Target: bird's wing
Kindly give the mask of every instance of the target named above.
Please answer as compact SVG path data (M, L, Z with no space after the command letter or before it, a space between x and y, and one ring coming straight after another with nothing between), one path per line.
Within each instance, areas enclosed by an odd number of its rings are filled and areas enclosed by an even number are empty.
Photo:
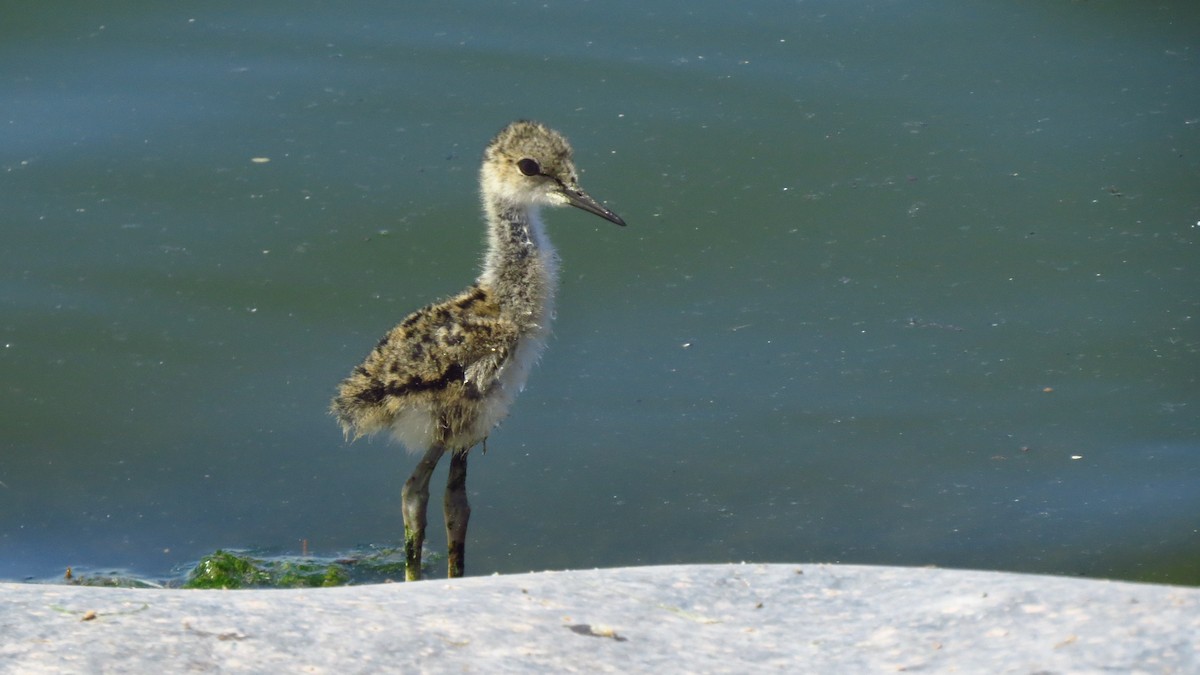
M481 396L495 383L502 368L514 352L520 333L517 324L502 317L485 293L474 288L447 301L419 309L391 330L343 385L354 383L349 392L343 387L342 397L349 394L365 401L443 390L450 386L465 385Z

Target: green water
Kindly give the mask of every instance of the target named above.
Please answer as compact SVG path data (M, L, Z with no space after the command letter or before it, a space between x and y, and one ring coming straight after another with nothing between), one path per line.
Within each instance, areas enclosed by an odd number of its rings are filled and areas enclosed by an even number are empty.
M0 578L56 576L67 565L165 575L223 547L328 554L402 539L398 493L415 460L381 440L346 445L325 408L336 384L407 311L458 290L475 276L482 238L475 182L480 150L496 130L518 116L542 119L573 139L584 186L629 222L623 230L581 213L546 214L564 268L554 340L509 419L472 461L468 574L678 562L764 561L922 564L1200 583L1200 273L1197 268L1200 227L1200 10L1192 2L864 2L664 3L212 3L181 10L153 2L61 3L0 10ZM445 547L436 513L429 549Z

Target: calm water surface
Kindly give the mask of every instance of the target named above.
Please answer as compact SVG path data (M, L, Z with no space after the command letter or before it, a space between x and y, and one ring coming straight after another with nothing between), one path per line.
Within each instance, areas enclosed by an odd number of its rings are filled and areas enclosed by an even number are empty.
M656 563L746 561L920 564L1200 583L1200 53L1200 8L1190 2L861 1L657 4L649 3L213 3L185 10L145 1L0 10L0 578L47 578L70 566L167 576L217 547L330 554L400 539L399 489L414 460L381 439L347 445L325 410L335 385L408 310L461 289L475 274L482 238L475 183L480 150L512 118L540 118L573 138L585 186L630 222L623 230L581 213L546 214L565 269L554 340L510 418L472 462L470 574Z

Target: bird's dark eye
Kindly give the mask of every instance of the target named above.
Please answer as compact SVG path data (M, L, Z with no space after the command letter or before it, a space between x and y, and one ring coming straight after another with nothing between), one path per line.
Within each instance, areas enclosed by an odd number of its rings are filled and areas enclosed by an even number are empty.
M541 172L541 168L537 161L529 158L525 158L518 161L517 164L520 171L527 176L533 176L538 174Z

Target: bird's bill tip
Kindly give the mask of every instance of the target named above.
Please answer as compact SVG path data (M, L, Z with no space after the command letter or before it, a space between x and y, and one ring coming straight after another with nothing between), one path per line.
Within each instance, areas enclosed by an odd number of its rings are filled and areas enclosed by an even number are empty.
M575 207L603 218L611 222L620 226L626 226L625 221L619 216L582 191L566 190L566 196L569 204Z

